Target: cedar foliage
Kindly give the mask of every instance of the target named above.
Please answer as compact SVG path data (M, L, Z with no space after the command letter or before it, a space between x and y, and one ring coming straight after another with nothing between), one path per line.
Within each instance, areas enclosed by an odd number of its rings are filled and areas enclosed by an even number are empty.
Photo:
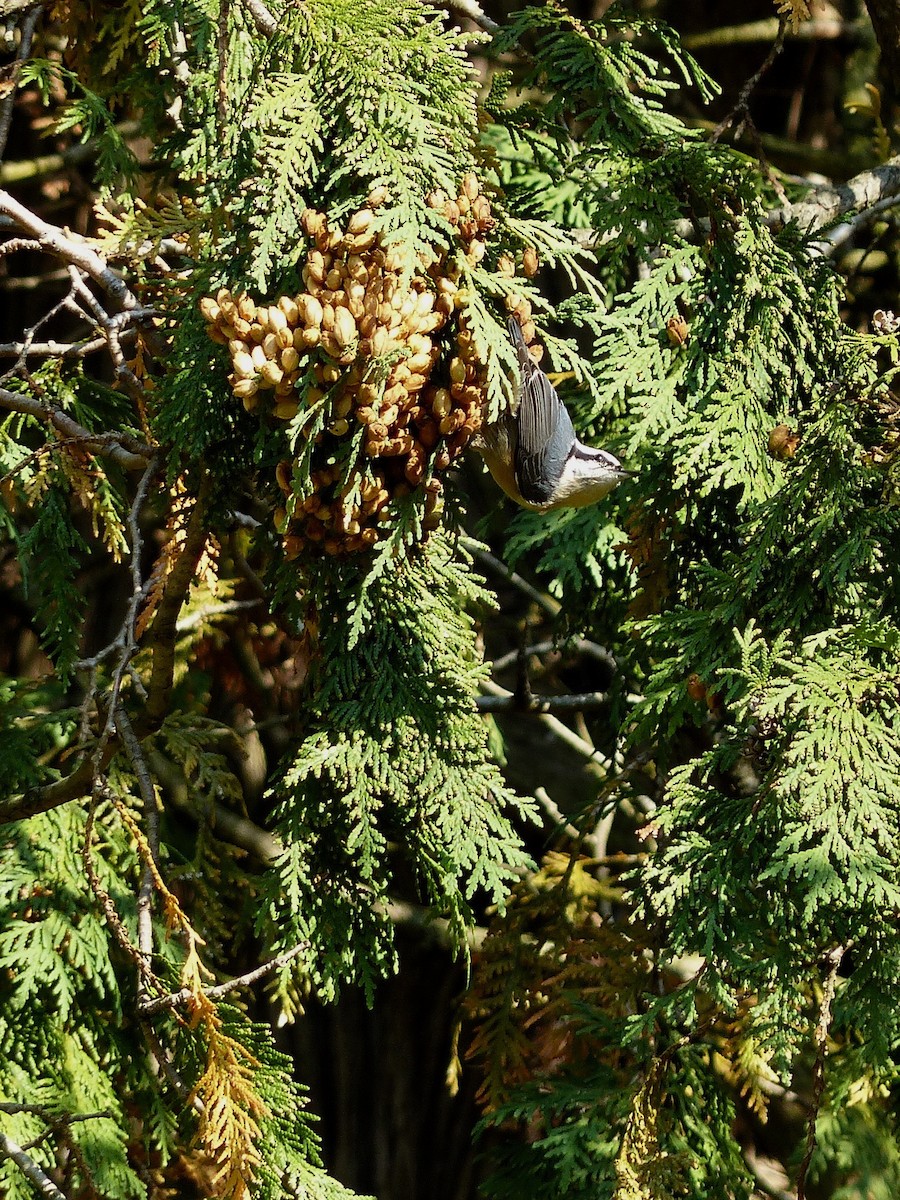
M746 1129L793 1087L807 1096L818 1139L808 1172L829 1196L895 1195L900 1177L890 1090L896 1086L900 606L895 333L857 334L841 319L842 279L796 226L772 222L773 180L754 162L685 125L673 102L680 87L706 102L716 88L667 26L613 6L602 22L579 22L558 5L523 8L491 40L496 69L482 97L467 55L478 47L418 0L322 0L271 6L277 29L264 35L246 6L71 0L55 7L19 79L55 105L56 129L96 139L97 226L94 241L156 317L139 326L117 388L61 357L4 378L14 396L38 394L86 427L160 447L141 485L99 450L48 437L39 417L12 410L0 426L3 534L22 571L20 592L48 660L45 677L0 680L0 764L7 787L0 844L0 1128L68 1195L159 1196L176 1187L224 1198L349 1195L325 1170L304 1095L270 1028L206 989L244 953L285 956L271 994L289 1020L308 991L329 1002L348 984L374 989L398 965L390 902L408 888L441 917L458 952L475 917L490 914L463 1005L493 1166L485 1194L615 1198L752 1196ZM529 566L561 601L570 629L589 629L615 656L595 799L561 851L531 862L533 804L506 785L474 702L486 673L477 637L493 600L458 534L467 521L463 486L439 532L423 537L420 496L397 497L388 540L359 558L284 557L275 526L276 465L300 445L301 427L256 420L232 399L225 350L209 341L198 302L222 286L267 300L297 290L307 207L343 220L376 186L388 189L379 232L414 270L431 253L456 255L463 311L486 363L492 412L509 400L506 297L527 301L582 436L618 452L640 473L599 508L515 517L503 536L507 559ZM284 760L270 774L262 810L277 839L258 864L216 826L245 802L235 731L217 718L207 664L245 617L247 580L261 583L307 681ZM465 261L429 194L454 194L471 170L489 190L496 223L483 261ZM85 623L88 572L99 559L132 567L108 648ZM628 871L583 853L597 821L620 807L637 819ZM15 1200L35 1194L14 1159L0 1157L0 1188ZM537 249L545 275L513 284L502 263ZM153 148L142 165L118 123L125 112ZM42 795L75 778L68 801L40 812ZM806 1174L803 1129L787 1168ZM771 441L781 425L799 429L800 444ZM179 795L199 828L184 832Z

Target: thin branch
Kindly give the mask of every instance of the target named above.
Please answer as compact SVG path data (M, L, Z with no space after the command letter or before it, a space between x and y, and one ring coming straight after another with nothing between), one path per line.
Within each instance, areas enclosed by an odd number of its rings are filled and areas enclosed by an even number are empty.
M484 30L491 33L497 32L501 26L486 14L476 0L446 0L448 8L467 18Z
M608 694L599 691L579 694L566 694L554 696L537 696L530 693L526 698L515 693L480 696L476 698L476 706L480 712L509 711L523 713L548 713L556 711L566 712L592 710L603 707L608 701Z
M500 559L483 549L474 539L464 536L460 538L460 544L471 553L477 561L502 577L540 607L552 617L556 617L563 606L550 596L541 592L514 571Z
M549 712L539 711L534 715L557 737L597 769L610 770L612 765L608 759L603 756L575 732ZM484 680L481 684L482 690L491 696L503 697L516 702L517 698L514 693L488 680Z
M886 196L868 208L863 209L839 224L831 227L817 244L823 248L824 253L832 255L855 236L864 227L877 219L880 214L900 205L900 194ZM859 264L855 269L859 271Z
M27 238L9 238L0 245L0 257L5 257L11 254L30 252L42 252L41 243L35 239Z
M805 1154L799 1168L796 1191L797 1200L806 1200L806 1186L808 1170L816 1147L816 1126L825 1086L825 1064L827 1049L827 1036L831 1021L832 1007L836 991L839 966L842 958L849 948L849 944L842 944L833 948L822 960L827 969L822 984L822 994L819 1006L819 1013L814 1033L814 1042L816 1053L813 1070L812 1089L812 1110L808 1121Z
M149 1020L141 1020L140 1025L150 1054L181 1100L199 1113L203 1113L204 1107L202 1101L194 1095L192 1090L184 1080L163 1046L156 1031Z
M0 408L29 415L50 424L67 438L78 442L86 449L110 460L127 470L146 469L156 450L123 433L92 433L82 427L64 411L53 407L32 396L16 393L0 388Z
M68 269L75 301L83 308L87 321L92 320L103 329L108 345L109 353L118 378L124 383L132 394L142 398L144 391L143 385L127 364L121 345L122 326L130 318L145 319L154 315L152 310L141 308L133 309L111 316L107 313L87 286L81 273L77 267L70 265Z
M25 1153L23 1149L4 1133L0 1130L0 1152L13 1160L27 1178L47 1200L68 1200L65 1196L56 1186L39 1165Z
M738 121L740 128L748 117L750 98L761 80L771 67L783 48L787 27L787 17L783 15L780 19L776 37L765 59L758 70L746 81L731 112L718 124L711 134L710 140L713 144L718 141L724 132Z
M812 194L799 203L783 208L772 215L772 222L796 221L801 231L807 233L832 223L848 212L860 214L900 194L900 156L896 156L885 163L856 175L845 183L834 187L830 185L816 189Z
M258 31L267 38L272 36L277 28L277 21L262 0L244 0L248 11Z
M248 819L234 813L217 803L211 806L204 805L202 812L198 812L197 807L191 800L189 786L182 772L158 750L151 750L149 758L155 774L165 789L167 800L197 823L208 812L211 816L211 826L217 837L248 852L263 865L272 865L282 852L282 844L276 836Z
M20 36L20 42L10 74L4 82L10 89L0 108L0 159L2 159L6 149L15 103L19 75L22 65L28 58L34 33L44 4L38 4L29 10L23 19Z
M132 590L119 634L114 644L119 651L119 660L114 671L109 696L106 720L94 757L96 763L119 723L121 688L130 662L137 650L135 631L137 613L144 591L141 564L143 538L140 527L140 514L147 496L151 482L155 476L157 464L154 457L147 465L138 486L130 509L128 522L131 539L130 565L132 580ZM98 766L95 770L95 779L101 773Z
M403 901L391 901L386 903L376 903L374 911L385 916L396 926L402 926L428 936L439 945L456 949L459 943L459 935L446 918L435 917L431 909ZM479 950L487 937L487 930L484 926L475 925L466 927L462 933L468 948L473 951Z
M568 820L544 787L538 787L534 789L534 797L554 827L555 832L561 832L574 841L580 840L581 834L577 827Z
M782 1186L782 1182L786 1180L781 1164L758 1155L752 1147L747 1147L744 1152L744 1161L754 1178L756 1191L761 1192L772 1200L796 1200L796 1193Z
M259 979L281 968L309 948L309 942L302 942L297 945L240 976L202 990L207 999L218 1000L241 988L250 986ZM159 1011L176 1008L196 998L196 993L189 988L184 988L179 991L145 1001L140 1007L141 1015L147 1017L153 1015Z
M136 648L134 633L137 610L143 596L141 565L143 540L140 528L140 514L157 470L156 454L148 448L150 459L138 459L144 470L129 512L129 529L131 536L131 558L132 590L124 620L117 636L112 643L92 659L85 660L77 666L93 671L103 661L118 651L118 660L113 674L104 726L90 759L83 759L66 778L30 791L0 805L0 823L15 821L52 809L77 798L91 795L92 801L85 835L84 858L89 881L111 924L116 916L111 900L102 887L91 862L90 845L94 809L100 796L105 790L104 771L116 751L115 733L122 731L116 717L122 712L119 702L121 688ZM39 408L39 414L52 419L62 417L90 442L96 435L87 434L61 412ZM131 944L119 921L122 944L128 948ZM18 402L21 398L0 389L0 407L6 394Z
M137 739L120 702L121 687L132 657L136 651L135 620L143 589L141 566L143 540L140 528L140 514L156 471L156 461L153 457L146 466L130 508L128 521L131 538L131 565L132 591L118 635L113 644L118 652L118 659L110 685L105 723L90 759L91 779L91 798L82 849L82 858L89 883L118 941L137 967L139 996L154 982L152 967L152 928L149 923L149 916L139 905L144 897L146 870L142 882L139 903L138 928L139 945L134 946L110 896L100 881L93 863L92 846L93 827L99 799L111 795L104 775L105 767L114 752L114 733L120 737L132 762L147 809L148 832L153 830L151 813L155 817L155 797ZM150 804L146 797L149 786Z
M106 347L107 343L105 336L73 343L50 341L35 343L0 343L0 358L41 357L68 358L82 358Z
M226 601L204 607L194 611L187 617L178 621L176 627L178 633L182 633L198 627L208 621L235 613L259 607L264 602L261 597L249 600L238 600Z
M144 754L123 706L119 703L116 708L115 723L137 778L143 805L148 849L152 861L144 862L137 904L138 934L138 949L149 971L152 964L153 942L152 907L155 888L155 875L154 868L159 858L160 833L156 794ZM145 991L146 975L142 972L139 976L139 1002Z
M76 769L62 779L0 802L0 824L15 822L53 809L89 793L92 770L90 762L82 762Z
M110 1111L100 1111L82 1114L59 1113L49 1109L45 1106L32 1104L22 1104L10 1102L0 1102L0 1111L11 1115L27 1113L35 1115L53 1125L62 1125L73 1124L98 1119L112 1119L113 1115Z
M0 212L12 218L17 226L37 239L44 250L79 268L125 309L139 308L139 302L121 278L107 264L105 259L85 241L79 240L59 227L48 224L15 199L11 194L4 190L0 190Z
M136 967L140 978L145 980L148 985L156 982L149 964L145 960L138 947L133 944L111 897L100 880L93 862L92 850L93 832L97 804L100 797L107 794L106 783L98 779L91 798L82 846L82 859L89 885L103 912L107 922L116 940Z
M102 142L100 138L93 138L88 141L74 144L59 153L36 156L28 159L8 161L0 165L0 185L7 186L27 181L33 182L95 158L99 152ZM139 123L135 121L124 121L115 125L115 131L124 138L132 137L139 132Z
M617 666L615 658L609 650L595 642L582 638L577 638L562 642L544 641L525 647L523 651L514 650L493 661L492 668L496 674L514 665L522 653L526 656L540 656L555 652L565 658L571 655L583 655L603 664L615 672Z

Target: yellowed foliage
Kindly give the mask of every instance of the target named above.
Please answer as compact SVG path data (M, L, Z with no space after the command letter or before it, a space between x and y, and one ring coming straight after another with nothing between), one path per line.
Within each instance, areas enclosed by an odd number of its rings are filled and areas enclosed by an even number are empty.
M552 852L544 857L540 869L519 881L511 891L505 911L492 920L488 934L474 958L473 984L464 1006L474 1032L465 1056L482 1066L483 1078L477 1101L487 1112L496 1109L517 1085L535 1078L549 1078L605 1054L613 1070L619 1070L619 1057L595 1037L582 1034L573 1007L586 1001L614 1017L632 1009L637 994L644 988L651 966L644 952L643 930L636 924L622 930L604 919L602 909L606 901L622 901L622 891L606 879L598 879L590 859ZM452 1086L456 1067L453 1063L448 1077Z
M246 1200L261 1157L257 1147L260 1136L259 1119L269 1111L254 1088L254 1071L260 1064L240 1043L225 1032L215 1004L204 990L213 976L201 959L200 948L206 943L193 927L178 900L164 882L145 838L133 816L123 804L116 804L123 820L137 844L141 858L150 871L161 898L167 936L178 934L184 939L187 951L181 972L181 985L192 993L187 1006L191 1028L198 1029L206 1042L206 1067L189 1098L202 1104L195 1145L207 1167L210 1196L220 1200Z
M812 15L810 5L806 0L775 0L778 14L787 17L790 24L791 32L796 33L801 23L806 20L810 19Z
M59 456L60 465L75 495L90 515L93 535L101 538L114 561L120 562L128 547L124 531L118 515L104 496L106 476L99 462L89 454L67 447Z
M646 1079L634 1095L624 1134L615 1163L616 1185L614 1200L671 1200L677 1176L678 1161L660 1148L659 1127L662 1106L665 1100L664 1080L665 1066L662 1060L656 1060L649 1069Z
M181 244L187 254L196 254L208 223L208 215L197 207L190 197L178 196L173 193L164 193L158 197L152 206L139 199L135 199L133 209L116 211L100 202L94 207L100 231L97 241L98 247L103 254L132 255L139 251L142 257L151 258L158 254L163 240L175 241Z
M261 1158L257 1145L260 1135L258 1120L268 1112L254 1085L254 1071L260 1064L242 1045L224 1032L215 1005L199 990L191 1003L192 1025L201 1027L207 1044L206 1068L191 1097L200 1100L203 1106L195 1141L210 1163L213 1194L226 1200L246 1200Z

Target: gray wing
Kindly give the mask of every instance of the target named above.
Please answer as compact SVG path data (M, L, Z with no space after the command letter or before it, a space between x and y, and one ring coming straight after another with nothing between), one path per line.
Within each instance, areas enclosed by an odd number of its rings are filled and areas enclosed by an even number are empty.
M515 470L519 488L524 499L532 504L545 504L551 501L557 484L575 441L575 431L567 410L547 377L530 356L518 323L510 317L509 328L517 350L522 381L522 388L517 415L517 438Z

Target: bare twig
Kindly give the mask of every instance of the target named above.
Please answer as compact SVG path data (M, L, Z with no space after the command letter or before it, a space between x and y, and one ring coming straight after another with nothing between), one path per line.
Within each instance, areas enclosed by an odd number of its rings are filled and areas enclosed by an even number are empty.
M188 784L182 772L158 750L152 750L148 756L155 774L165 788L167 800L198 823L207 813L211 816L211 825L217 837L248 852L264 865L270 865L275 862L282 850L282 844L276 836L253 822L232 812L216 802L211 806L204 805L202 813L192 801Z
M477 561L505 579L552 617L556 617L561 610L561 604L552 597L541 592L514 571L500 559L485 550L473 539L464 536L460 538L460 544L471 553Z
M394 925L406 927L431 938L438 945L455 948L459 942L459 935L446 918L435 917L431 909L403 901L393 901L384 904L378 903L374 906L375 913L383 913ZM462 934L469 949L474 951L480 949L487 935L487 928L476 925L466 927Z
M240 976L202 990L207 999L218 1000L238 989L249 986L258 980L284 966L309 948L309 943L303 942L297 945ZM143 1016L150 1016L162 1010L176 1008L196 998L196 993L189 988L183 988L178 992L165 995L148 1000L141 1005L140 1010Z
M94 824L97 804L101 796L108 795L105 781L98 780L95 785L88 813L82 847L82 859L89 884L103 912L107 922L116 940L136 967L140 978L150 984L155 982L152 970L136 946L132 942L112 899L100 880L93 862L92 847Z
M249 600L232 600L210 605L196 610L187 617L177 621L176 627L179 634L198 627L210 620L259 607L264 601L260 597Z
M564 657L571 655L583 655L603 664L614 671L617 665L615 658L609 650L595 642L582 638L577 638L560 642L544 641L525 647L524 651L514 650L493 661L493 672L498 673L515 664L521 654L528 656L539 656L555 652Z
M9 238L0 245L0 257L5 257L11 254L23 252L39 252L42 250L41 243L35 239L25 238Z
M796 1194L787 1187L782 1186L787 1180L781 1164L765 1158L757 1153L751 1145L744 1150L744 1161L754 1177L756 1191L760 1192L774 1200L796 1200Z
M160 72L161 76L171 76L178 94L174 98L166 112L178 129L184 128L180 115L185 93L190 83L191 71L188 61L188 44L184 31L180 24L173 22L169 27L169 61Z
M535 713L536 718L567 745L596 768L607 770L611 768L611 763L580 736L549 712L540 710ZM505 698L509 701L518 702L515 694L487 679L481 682L482 690L491 696Z
M0 108L0 160L2 158L6 148L14 108L19 75L22 65L28 58L34 33L44 5L39 3L27 12L22 23L19 45L11 72L5 82L10 89Z
M0 387L0 408L29 415L50 424L67 438L78 442L87 450L107 458L128 470L145 469L155 453L154 448L143 444L123 433L92 433L85 429L66 413L31 396L12 392Z
M144 473L138 485L130 511L132 593L120 631L112 643L97 655L78 664L79 668L94 671L99 664L117 653L118 657L108 697L104 726L89 760L84 758L65 779L31 791L0 806L0 822L15 821L53 808L89 793L92 798L84 845L84 858L89 881L111 924L116 916L111 900L102 888L92 864L90 849L94 810L100 796L106 793L104 772L115 751L114 733L122 731L117 718L121 712L119 700L122 685L136 648L134 632L137 609L143 595L143 583L140 562L143 543L139 517L158 467L152 451L149 461L140 458ZM125 947L134 950L119 921L119 939ZM0 407L6 394L17 401L22 398L0 390ZM74 425L90 444L92 436ZM53 416L66 416L53 410Z
M568 820L544 787L538 787L534 789L534 797L549 819L557 832L563 832L572 840L580 839L580 830Z
M26 1154L22 1148L4 1133L0 1130L0 1152L13 1160L27 1178L47 1200L66 1200L65 1195L61 1192L38 1164Z
M740 126L748 117L750 98L761 80L771 67L783 48L787 27L787 16L782 16L779 21L778 30L774 41L762 65L745 83L740 92L735 106L716 127L711 134L710 140L713 144L718 141L724 132L738 121Z
M160 1040L158 1034L149 1020L141 1020L140 1025L152 1059L158 1066L181 1100L199 1113L203 1113L204 1107L202 1101L194 1095L192 1090L184 1080Z
M52 341L28 343L0 343L0 357L26 357L82 358L106 347L107 343L105 337L99 337L72 343Z
M113 1114L109 1111L102 1111L80 1114L60 1113L41 1105L6 1102L0 1102L0 1112L13 1115L26 1113L35 1115L52 1125L67 1125L99 1119L111 1119Z
M121 278L107 265L106 261L88 242L44 221L19 202L8 191L0 190L0 212L12 218L14 224L39 241L43 250L54 255L79 268L124 309L138 308L140 303Z
M100 138L93 138L85 142L80 142L68 147L60 153L41 155L22 160L13 160L0 164L0 185L8 186L27 181L32 182L88 161L96 156L102 143ZM123 121L115 126L115 131L124 138L131 137L139 131L138 121Z
M472 21L482 29L494 34L501 26L486 14L476 0L446 0L447 7Z
M125 615L114 645L119 652L119 659L114 672L109 695L106 720L94 757L96 763L118 724L120 712L120 692L130 662L137 650L135 631L137 611L143 595L143 580L141 570L143 539L140 527L140 514L147 496L151 482L156 473L157 465L154 457L147 465L139 484L129 512L129 529L131 536L131 549L130 564L132 580L132 589ZM99 767L95 772L95 779L99 772Z
M900 194L885 196L870 207L861 210L839 224L831 227L816 244L822 248L824 253L832 255L855 236L864 227L877 219L879 215L900 205ZM856 271L860 270L860 264L857 264ZM867 249L872 249L871 243Z
M566 712L591 710L603 707L609 700L608 694L599 692L577 694L565 694L553 696L536 696L532 694L523 697L515 693L481 696L476 699L476 705L479 711L485 712L507 711L525 713L550 713L556 711Z
M127 364L121 345L121 340L123 320L136 317L143 319L153 315L152 310L142 309L133 309L111 316L107 313L87 286L79 269L71 264L68 269L71 281L73 297L85 313L85 317L88 321L92 320L104 330L110 356L118 378L127 386L132 393L139 396L143 394L143 385Z
M159 818L155 791L144 754L122 704L117 704L115 723L137 778L143 804L147 843L152 861L144 862L137 904L138 932L138 949L149 970L152 966L153 941L152 906L155 885L154 867L159 861ZM147 975L142 972L139 978L139 1001L145 990Z
M152 960L152 928L148 926L149 916L141 910L146 874L142 883L138 925L139 945L134 947L112 900L97 875L92 856L92 837L97 805L101 796L110 796L104 772L110 756L114 733L118 733L131 759L147 809L148 832L154 829L152 822L156 815L152 785L135 734L120 702L122 683L136 648L134 631L137 608L144 590L140 564L143 542L140 526L140 514L156 470L156 460L152 459L146 465L129 512L129 528L131 536L131 562L132 592L118 636L111 645L119 653L107 700L107 713L102 731L90 759L91 779L91 799L82 850L82 856L89 883L118 941L137 967L139 994L153 981Z

